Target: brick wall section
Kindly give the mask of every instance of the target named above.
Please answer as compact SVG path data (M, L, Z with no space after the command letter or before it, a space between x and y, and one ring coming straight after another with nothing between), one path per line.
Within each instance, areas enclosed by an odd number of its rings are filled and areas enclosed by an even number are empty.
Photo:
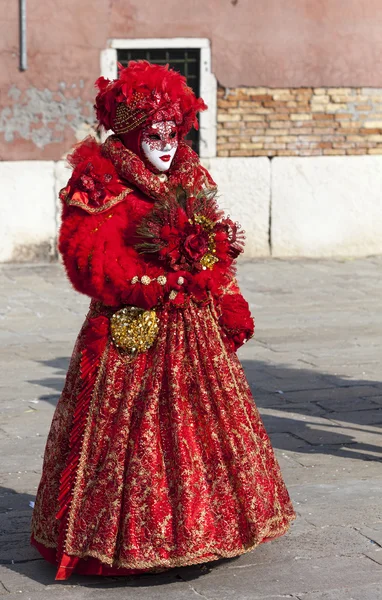
M254 88L218 89L218 109L217 156L298 156L382 154L382 88L307 88L279 89L263 88Z

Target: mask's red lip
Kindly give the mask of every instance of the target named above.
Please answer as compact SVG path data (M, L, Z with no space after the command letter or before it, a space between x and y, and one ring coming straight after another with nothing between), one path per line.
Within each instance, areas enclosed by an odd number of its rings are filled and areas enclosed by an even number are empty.
M167 162L171 159L171 155L164 155L159 158L164 162Z

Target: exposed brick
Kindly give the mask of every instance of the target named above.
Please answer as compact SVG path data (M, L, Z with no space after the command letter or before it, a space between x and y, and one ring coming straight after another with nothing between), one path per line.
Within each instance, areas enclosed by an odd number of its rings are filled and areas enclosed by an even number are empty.
M330 94L330 98L333 103L338 103L345 104L354 102L355 98L354 96L348 95L334 95Z
M304 121L292 121L291 124L292 128L304 129L312 127L313 125L316 126L316 123L311 120L309 120Z
M277 152L277 155L280 156L299 156L301 151L297 150L287 149L289 150L281 150Z
M284 92L286 93L279 93L273 94L273 98L274 100L283 102L292 100L294 96L289 92Z
M365 136L357 135L350 135L346 136L346 138L349 142L361 142L365 140ZM377 137L381 137L381 141L382 140L382 136L375 136ZM371 136L367 136L367 138L373 137Z
M367 140L371 142L375 142L379 143L382 142L382 135L380 134L376 134L372 135L368 135L366 136ZM361 135L356 137L361 137L361 140L357 140L357 141L361 141L362 139ZM349 141L353 141L355 140L350 140L349 138Z
M355 146L355 144L350 142L334 142L333 144L333 148L340 148L347 149L354 148Z
M288 93L288 92L292 94L297 92L298 91L297 88L269 88L269 92L273 94L279 94Z
M311 142L317 142L321 140L322 138L322 136L316 135L306 135L305 137L304 135L304 140Z
M260 108L256 108L256 113L259 114L268 115L273 114L273 110L269 108L259 107Z
M289 121L293 116L294 115L289 116L289 114L283 114L275 113L277 114L269 115L267 118L268 121L273 121L273 120L277 121L281 121L281 120L285 121Z
M339 135L335 132L336 133L332 133L325 135L321 135L320 137L322 141L345 141L346 139L347 138L343 135Z
M341 95L345 95L343 94L351 95L353 92L354 88L348 87L349 88L330 87L332 88L328 88L328 93L332 95L336 95L334 94Z
M249 100L241 100L237 102L239 106L245 108L251 108L256 107L260 108L262 107L262 103Z
M219 113L217 117L218 122L229 122L242 120L240 115L233 115L229 114Z
M235 108L228 108L227 111L228 115L244 115L255 111L255 109L254 108L250 109L248 108L239 107Z
M298 127L298 128L290 130L291 135L292 134L299 135L300 137L303 136L309 135L315 133L314 129L311 127Z
M266 140L269 141L275 141L275 138L272 136L267 136L261 135L263 136L252 136L251 138L251 142L258 142Z
M314 127L319 128L324 128L331 127L334 129L338 128L338 123L333 120L328 120L324 119L326 120L315 120L314 123Z
M324 155L344 155L346 154L345 150L335 149L324 149L323 152Z
M253 96L251 93L251 99L255 101L260 102L268 101L272 100L272 96L268 94L262 94L258 95L254 94Z
M218 97L217 150L218 156L292 156L362 154L382 154L382 88L268 88L264 87L250 88L241 87L234 89L218 88Z
M228 143L234 143L238 142L241 143L246 142L250 142L252 141L250 136L247 136L236 135L228 137ZM218 143L222 142L221 141L220 138Z
M224 123L224 127L228 129L235 129L237 128L239 124L238 125L236 118L234 121L233 119ZM240 116L237 117L239 117L238 121L240 118Z
M313 105L312 103L311 110L312 110L312 114L323 113L325 113L325 105Z
M259 142L255 143L241 143L240 145L240 149L247 149L249 150L260 149L264 147L264 143L262 142Z
M311 100L312 103L319 104L328 104L330 101L329 97L325 95L316 96L314 95Z
M218 98L217 103L218 108L228 108L237 107L239 104L239 102L234 100L219 99Z
M219 143L218 141L217 145L217 149L220 149L225 150L225 149L229 150L238 149L240 148L240 144L238 143L226 143L228 142Z
M378 100L376 99L373 100L372 98L366 95L358 94L355 97L354 101L358 102L362 102L365 103L370 101L371 100L376 102L377 101L381 101L381 99L379 96Z
M264 127L252 128L254 127L246 127L245 130L246 134L251 135L265 135L265 131L266 131Z
M267 142L263 145L264 149L279 150L287 148L285 143L275 143L271 142L269 143Z
M329 128L313 128L312 133L317 134L322 134L320 135L327 134L335 134L335 129L333 128L327 127Z
M353 114L351 113L338 113L331 115L337 120L352 120L353 116Z
M382 120L380 121L366 121L363 125L364 128L369 129L373 129L377 128L382 129Z
M365 135L372 134L377 134L382 133L382 128L367 129L361 128L360 129L358 133L361 134L367 134ZM355 132L350 132L353 133Z
M286 135L290 133L290 129L274 128L276 129L269 129L265 130L265 134L266 136L279 135Z
M343 120L345 121L339 122L340 126L341 127L345 127L349 129L354 129L352 130L358 129L361 127L362 123L358 121L349 121Z
M277 154L275 150L254 150L252 155L255 156L274 156Z
M242 119L246 122L251 121L265 121L264 116L260 115L252 114L246 114L244 118Z
M319 149L312 148L308 148L300 151L300 156L319 156L323 154L321 153L326 151L325 150L323 151Z
M312 115L307 113L294 113L296 114L291 114L290 119L293 121L297 121L310 120L312 119Z
M334 120L334 119L336 115L332 114L324 114L318 113L320 114L313 114L312 116L313 120Z
M258 95L271 93L269 90L269 88L263 87L247 87L243 88L238 88L241 90L245 90L248 95Z
M286 123L283 121L273 121L269 123L269 126L272 128L280 128L285 127Z
M267 137L267 141L270 141L274 139L275 142L280 143L278 142L284 143L293 142L296 140L297 136L287 135L282 135L280 136L276 136L275 138L271 138L271 136ZM320 138L317 135L318 139Z
M244 149L240 149L242 150L234 150L230 151L229 155L232 156L243 157L252 155L252 152Z
M337 103L339 104L333 103L328 103L325 108L328 113L345 111L347 107L347 104L345 103Z

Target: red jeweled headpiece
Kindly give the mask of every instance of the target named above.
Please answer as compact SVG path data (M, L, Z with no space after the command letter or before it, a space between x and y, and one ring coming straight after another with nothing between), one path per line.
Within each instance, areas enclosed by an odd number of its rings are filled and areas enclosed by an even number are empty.
M96 97L95 109L99 123L107 129L111 129L117 134L124 134L155 121L173 120L177 124L179 133L182 138L193 127L198 128L198 123L196 117L197 112L207 108L202 98L197 98L192 90L187 84L184 76L166 66L155 65L145 61L130 61L126 68L119 64L119 79L110 81L101 76L96 82L99 92Z

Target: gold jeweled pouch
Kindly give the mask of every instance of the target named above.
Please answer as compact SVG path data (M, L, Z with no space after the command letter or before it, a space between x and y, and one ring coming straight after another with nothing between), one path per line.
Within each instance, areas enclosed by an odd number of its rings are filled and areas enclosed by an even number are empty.
M144 352L152 346L159 331L158 318L155 310L147 310L132 306L127 306L114 313L110 320L111 336L114 343L118 349L124 350L134 354Z

